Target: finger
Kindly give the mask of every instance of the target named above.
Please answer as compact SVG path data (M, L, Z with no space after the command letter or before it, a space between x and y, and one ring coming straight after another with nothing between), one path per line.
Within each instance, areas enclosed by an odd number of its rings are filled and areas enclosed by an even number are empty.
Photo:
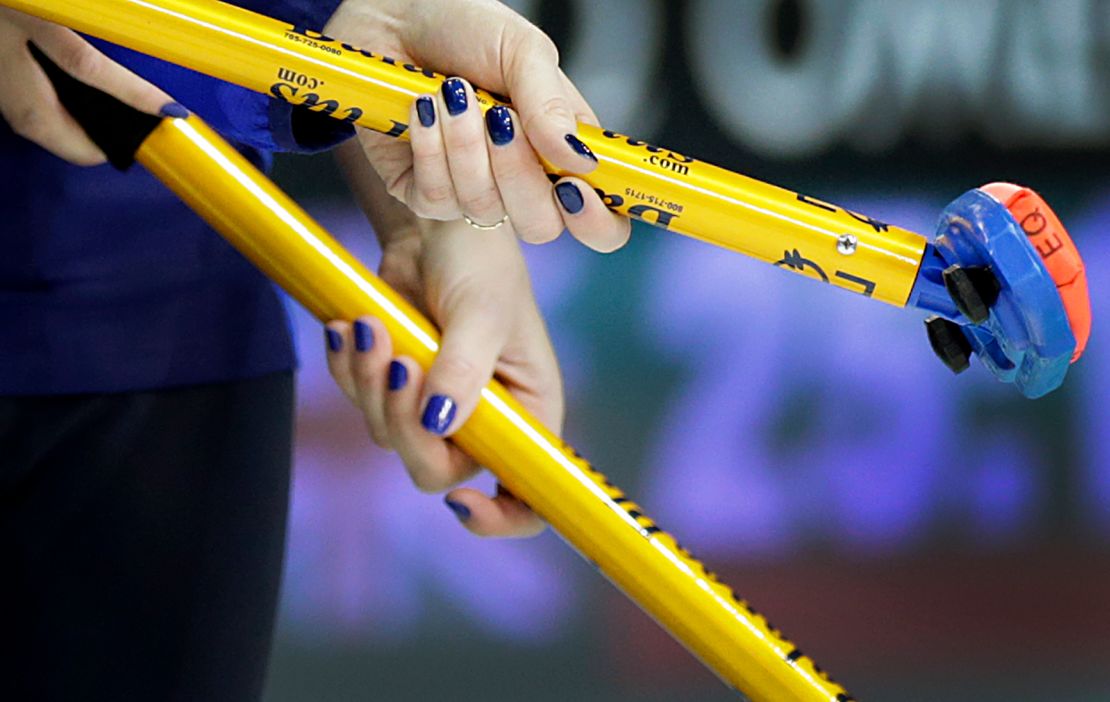
M350 356L353 347L352 324L342 321L332 321L327 324L324 329L327 365L329 373L347 398L353 403L357 404L357 393L354 380L351 372L351 363Z
M548 194L552 184L538 162L534 151L525 135L517 131L518 117L509 107L497 106L486 112L486 120L491 166L506 210L517 234L524 241L537 244L552 241L564 231L563 218Z
M64 71L84 83L109 94L132 107L150 114L158 114L161 109L172 100L166 93L108 58L74 32L54 24L38 22L31 32L31 39L46 55Z
M5 42L0 64L5 67L0 73L0 94L5 97L0 103L0 113L15 133L37 144L60 158L78 165L90 166L101 164L107 159L60 103L51 83L39 65L34 60L24 44Z
M584 174L591 172L597 165L596 159L577 137L576 100L581 96L568 94L559 65L558 50L550 39L536 28L526 23L515 23L506 28L502 43L504 48L502 55L508 57L508 62L504 69L507 91L521 117L523 130L536 150L559 168L572 172Z
M546 525L531 509L499 486L497 495L491 498L476 490L469 488L461 488L448 493L445 498L445 503L468 530L476 535L486 537L499 537L524 538L534 536L542 532Z
M386 425L392 445L402 460L413 482L419 490L431 493L444 491L474 476L479 470L477 464L451 443L424 430L420 422L421 400L425 377L419 366L411 358L399 357L390 364L390 388L385 401Z
M354 383L357 404L362 411L371 437L375 444L383 448L391 448L391 443L384 412L384 401L392 348L391 338L380 320L370 317L364 317L355 321L352 330L352 349L349 354L350 373Z
M443 310L442 317L444 329L440 349L429 371L425 385L421 423L427 431L438 436L448 436L464 423L477 405L481 390L491 379L498 359L509 333L512 321L493 293L487 289L475 289L462 292Z
M441 112L437 113L435 97L427 95L417 97L412 107L410 135L413 161L413 171L404 200L415 211L422 216L439 220L456 219L462 214L452 179L442 130L439 124Z
M450 174L461 211L478 224L494 225L505 217L505 210L490 165L483 118L471 86L462 78L450 78L444 82L436 102Z
M573 236L594 250L605 253L611 252L623 246L629 240L631 232L631 221L627 218L616 214L606 208L600 197L588 184L578 178L563 178L554 186L554 196L563 214L564 223Z
M357 139L366 160L385 186L386 190L393 198L406 205L413 175L412 150L409 143L373 130L359 127L356 131ZM358 183L352 183L352 187L357 187ZM345 170L350 173L350 169Z

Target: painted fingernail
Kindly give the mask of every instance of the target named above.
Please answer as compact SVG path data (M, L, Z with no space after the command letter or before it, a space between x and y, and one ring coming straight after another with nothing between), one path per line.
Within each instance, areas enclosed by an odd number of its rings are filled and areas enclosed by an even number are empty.
M584 204L583 197L579 189L574 183L568 182L562 182L555 186L556 194L563 208L570 214L577 214L582 211Z
M566 134L565 140L573 151L579 155L589 159L592 161L597 162L597 158L590 148L573 134Z
M435 112L434 101L429 96L422 96L416 100L416 111L421 125L426 128L432 127L435 123Z
M470 519L471 515L471 511L466 505L449 499L445 499L445 503L452 511L460 521L464 522Z
M466 91L466 87L462 80L457 78L450 78L443 83L441 90L448 111L450 115L455 116L459 115L466 111L468 106L468 100Z
M397 361L392 361L389 370L388 383L390 391L396 391L401 389L407 384L408 378L407 367Z
M430 432L439 435L445 434L450 426L457 412L457 405L451 398L440 395L434 395L429 399L421 420L423 427Z
M374 341L372 328L367 324L361 321L357 321L354 326L354 333L356 350L360 352L368 352L373 348Z
M334 329L326 328L325 331L328 350L334 353L338 352L342 349L343 341L342 335Z
M514 126L511 114L508 108L501 106L496 106L487 111L485 118L488 131L492 142L498 146L503 146L512 142L514 137Z
M189 117L189 110L177 102L170 102L163 106L160 111L161 116L171 118L176 118L183 119Z

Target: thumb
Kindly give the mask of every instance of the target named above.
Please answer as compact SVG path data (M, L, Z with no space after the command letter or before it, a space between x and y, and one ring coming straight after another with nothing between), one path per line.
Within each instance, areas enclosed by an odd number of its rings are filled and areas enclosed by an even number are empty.
M577 137L578 121L589 119L588 115L577 115L576 107L582 102L576 91L572 92L559 66L558 50L549 37L532 25L522 19L507 26L501 49L504 85L520 117L522 129L535 150L558 168L577 174L589 173L596 168L597 162L592 153Z
M497 307L488 296L480 294L464 296L443 319L444 328L440 350L427 375L422 398L421 423L427 431L440 436L450 435L465 422L477 405L482 388L490 381L508 333L508 321L504 310Z

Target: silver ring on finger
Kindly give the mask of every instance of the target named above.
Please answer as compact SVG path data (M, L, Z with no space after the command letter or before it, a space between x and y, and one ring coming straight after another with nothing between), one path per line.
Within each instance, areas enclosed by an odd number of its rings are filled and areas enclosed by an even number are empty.
M497 229L509 221L509 217L507 214L501 218L501 220L493 224L483 224L475 221L464 213L462 216L465 222L472 227L479 230L488 231Z

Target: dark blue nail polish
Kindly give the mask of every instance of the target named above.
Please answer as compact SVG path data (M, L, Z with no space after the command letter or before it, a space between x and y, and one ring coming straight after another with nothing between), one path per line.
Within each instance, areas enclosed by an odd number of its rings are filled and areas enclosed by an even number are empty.
M458 519L464 522L470 519L471 515L470 509L465 505L446 498L445 503L455 514Z
M451 116L456 116L466 111L468 106L468 100L465 83L460 79L456 78L450 78L443 83L441 90L448 112Z
M597 158L590 148L573 134L567 134L564 138L573 151L579 155L589 159L592 161L597 162Z
M360 352L366 352L372 349L374 341L372 328L367 324L361 321L357 321L354 326L354 333L356 350Z
M161 116L171 118L176 118L183 119L189 117L189 110L180 104L175 102L171 102L163 106L160 111Z
M503 106L496 106L487 111L485 118L488 131L492 142L498 146L503 146L512 142L514 137L514 126L510 110Z
M432 127L435 123L435 111L434 102L429 96L422 96L416 100L416 109L419 121L422 126L426 128Z
M563 208L570 214L577 214L582 211L584 204L583 197L579 189L574 183L568 182L562 182L555 186L556 194Z
M325 331L328 350L334 353L338 352L342 349L343 341L343 336L337 331L326 327Z
M396 391L401 389L407 384L408 378L408 372L406 366L396 361L392 361L389 370L388 383L390 391Z
M457 405L451 398L440 395L434 395L429 399L421 420L423 427L430 432L439 435L445 434L450 426L457 412Z

